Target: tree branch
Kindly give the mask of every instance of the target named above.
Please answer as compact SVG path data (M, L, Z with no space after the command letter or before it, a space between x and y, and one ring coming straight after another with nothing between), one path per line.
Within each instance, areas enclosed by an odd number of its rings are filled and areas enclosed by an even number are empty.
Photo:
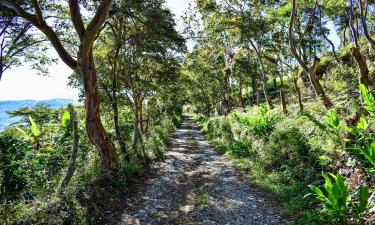
M310 72L308 67L303 61L299 54L297 52L296 47L294 42L295 42L293 35L293 25L295 20L296 14L296 0L292 0L292 11L289 26L288 32L289 38L289 43L292 55L296 58L297 61L300 65L306 74L310 74L308 73Z
M44 33L51 43L64 63L70 67L71 69L76 70L77 66L77 62L76 61L67 51L63 46L58 36L54 31L44 20L40 21L37 17L36 15L31 14L26 11L20 6L14 2L11 2L7 0L0 0L0 5L1 5L7 8L15 11L17 15L22 17L26 20L33 24L36 27L42 32Z
M83 35L84 37L85 30L82 18L80 11L79 2L78 0L69 0L69 7L72 21L76 31L81 41L82 41Z
M100 29L107 18L108 18L110 9L114 1L115 0L102 0L99 6L95 15L87 27L86 31L84 34L82 41L82 47L81 54L87 56L89 55L92 45L100 30Z

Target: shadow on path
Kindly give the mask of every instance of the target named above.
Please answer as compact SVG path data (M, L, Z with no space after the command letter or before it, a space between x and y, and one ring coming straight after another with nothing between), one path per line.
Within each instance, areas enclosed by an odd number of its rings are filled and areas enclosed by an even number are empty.
M282 219L279 206L275 200L259 188L249 182L247 176L235 168L225 156L219 154L205 139L194 123L192 119L187 117L179 130L171 137L168 150L163 160L151 166L152 174L142 183L138 184L137 189L131 196L125 197L120 204L103 214L96 224L250 224L260 225L265 224L281 224L285 223Z

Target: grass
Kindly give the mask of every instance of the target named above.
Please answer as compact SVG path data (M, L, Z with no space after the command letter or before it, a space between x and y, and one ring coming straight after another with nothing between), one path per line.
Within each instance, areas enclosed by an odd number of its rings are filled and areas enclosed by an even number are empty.
M208 118L197 117L198 124L206 137L221 153L226 155L235 165L244 171L248 172L250 180L254 183L274 194L282 203L284 207L284 213L295 221L295 224L317 224L318 218L314 213L313 206L313 198L304 198L304 196L310 192L308 185L319 181L318 174L319 174L314 165L308 161L303 163L304 153L301 149L308 148L309 156L312 162L320 161L316 157L321 150L315 142L324 140L325 139L314 132L313 124L302 118L300 114L296 113L292 114L287 118L279 115L279 108L269 113L275 118L268 121L273 123L271 132L268 126L264 126L246 129L245 126L238 123L230 116L226 117ZM246 119L251 121L247 125L252 126L252 120L259 120L259 116L253 108L249 108ZM314 108L315 105L312 106L308 108ZM254 131L259 133L254 135Z
M195 205L198 207L204 207L208 205L209 203L209 196L207 190L208 189L204 186L200 186L196 191L195 196Z

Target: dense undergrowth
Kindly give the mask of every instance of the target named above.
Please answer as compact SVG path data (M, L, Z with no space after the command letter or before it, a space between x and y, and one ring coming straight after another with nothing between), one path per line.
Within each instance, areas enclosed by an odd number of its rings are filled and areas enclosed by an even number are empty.
M78 118L78 128L79 142L75 172L68 185L62 192L60 188L62 180L65 176L71 156L71 150L73 146L73 134L66 129L61 121L67 109L53 109L43 106L39 106L29 109L22 109L13 113L22 116L23 125L8 128L0 134L0 219L0 224L91 224L107 202L119 195L126 187L130 183L139 178L148 162L162 156L169 136L179 125L181 120L179 116L165 117L161 116L150 125L141 142L142 152L146 153L144 160L138 161L134 156L130 162L121 157L120 170L116 173L101 170L99 156L89 141L87 136L82 118L83 114L81 107L77 106ZM133 132L132 115L128 110L124 110L122 118L122 131L126 140L126 148L130 150L131 140L131 133ZM115 130L109 130L110 135L114 137ZM105 124L110 128L113 124Z
M346 121L353 116L351 112L354 108L350 109L344 104L327 112L315 103L306 103L304 111L299 111L296 104L290 106L290 114L286 116L279 107L270 110L264 105L235 110L227 116L207 117L201 114L196 114L195 118L206 136L222 153L227 155L239 167L249 172L251 180L271 191L284 203L285 213L291 217L295 224L372 224L375 202L372 194L374 182L373 173L374 169L373 118L374 103L373 96L363 89L365 102L365 115L357 125L353 127Z

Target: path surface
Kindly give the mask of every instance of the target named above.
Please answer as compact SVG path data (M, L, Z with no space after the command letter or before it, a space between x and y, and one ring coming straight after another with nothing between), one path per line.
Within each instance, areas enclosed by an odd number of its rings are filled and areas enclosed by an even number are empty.
M191 119L186 119L182 126L170 140L169 150L162 161L152 165L151 169L156 171L152 177L146 180L140 189L124 203L115 219L111 219L107 224L199 224L244 224L248 225L277 224L283 224L277 204L256 186L247 181L246 175L235 169L226 157L221 155L209 144Z

